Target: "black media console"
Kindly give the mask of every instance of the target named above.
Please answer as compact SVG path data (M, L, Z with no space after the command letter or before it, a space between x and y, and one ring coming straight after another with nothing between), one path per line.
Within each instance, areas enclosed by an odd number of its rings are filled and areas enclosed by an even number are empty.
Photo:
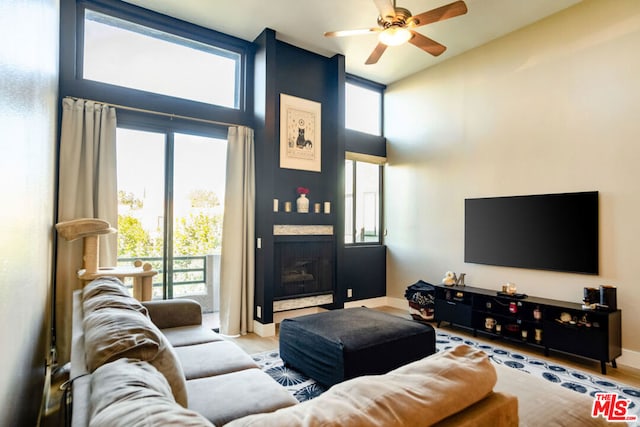
M505 295L494 290L465 286L435 285L435 319L438 325L443 321L472 330L475 337L480 333L496 338L500 337L543 349L547 357L550 349L600 361L602 374L606 374L606 363L610 362L613 368L617 367L615 359L621 355L621 310L609 311L590 309L583 309L582 304L522 295Z

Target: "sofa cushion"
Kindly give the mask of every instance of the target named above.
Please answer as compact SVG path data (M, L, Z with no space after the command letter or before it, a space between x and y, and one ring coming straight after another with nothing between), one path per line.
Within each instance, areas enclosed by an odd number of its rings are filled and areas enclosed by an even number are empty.
M174 348L183 368L184 374L187 380L224 374L241 370L259 367L253 359L245 352L233 343L226 341L213 342L195 345L178 347Z
M232 420L247 415L274 411L278 409L297 404L297 400L283 387L275 381L267 374L259 369L254 368L231 373L186 381L189 395L189 408L199 413L216 425L223 425Z
M94 427L127 427L140 425L151 426L177 425L182 426L213 426L210 422L197 413L184 408L177 404L173 398L171 389L164 376L157 371L151 364L131 359L123 358L103 365L95 371L91 377L91 414L90 425Z
M91 373L104 364L124 357L137 359L150 362L165 376L171 386L176 401L186 407L187 403L186 383L182 368L173 349L165 337L149 318L136 311L111 308L106 308L86 314L83 323L87 367Z
M340 426L421 427L434 424L462 410L484 398L491 393L497 379L495 370L485 353L466 345L461 345L451 350L442 352L401 367L384 375L358 377L336 385L315 399L269 414L257 414L233 421L227 427L254 426L276 426L280 427L305 425Z
M193 325L189 326L184 326L161 329L161 330L171 344L175 347L188 346L210 342L223 341L223 339L220 335L201 325Z
M521 427L518 409L518 399L514 396L509 394L494 391L484 398L463 410L452 415L433 425L433 427ZM547 426L551 424L545 422L538 421L535 425L539 426L542 425ZM578 424L564 424L567 425L580 425Z

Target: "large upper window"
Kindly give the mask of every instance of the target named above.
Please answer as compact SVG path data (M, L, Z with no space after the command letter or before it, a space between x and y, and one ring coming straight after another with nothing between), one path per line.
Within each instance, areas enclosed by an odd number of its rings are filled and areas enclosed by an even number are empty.
M368 87L360 84L347 82L345 90L345 128L354 130L377 136L382 136L382 131L381 121L382 115L382 91L378 89Z
M139 90L231 108L239 108L240 70L241 54L157 30L88 9L86 9L84 20L84 44L82 66L82 78Z

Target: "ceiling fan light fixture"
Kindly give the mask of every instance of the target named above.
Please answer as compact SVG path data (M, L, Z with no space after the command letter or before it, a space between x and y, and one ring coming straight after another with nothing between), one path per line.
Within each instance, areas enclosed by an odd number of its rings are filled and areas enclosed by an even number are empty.
M405 43L411 39L412 35L411 31L406 28L402 27L395 26L391 26L382 31L379 35L379 41L384 44L388 46L397 46Z

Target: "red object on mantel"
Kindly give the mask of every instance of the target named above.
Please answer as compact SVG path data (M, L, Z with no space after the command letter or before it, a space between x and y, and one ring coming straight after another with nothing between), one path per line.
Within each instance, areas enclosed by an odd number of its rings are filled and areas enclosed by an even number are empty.
M297 192L299 195L304 194L309 194L309 189L304 187L298 187L297 190Z

